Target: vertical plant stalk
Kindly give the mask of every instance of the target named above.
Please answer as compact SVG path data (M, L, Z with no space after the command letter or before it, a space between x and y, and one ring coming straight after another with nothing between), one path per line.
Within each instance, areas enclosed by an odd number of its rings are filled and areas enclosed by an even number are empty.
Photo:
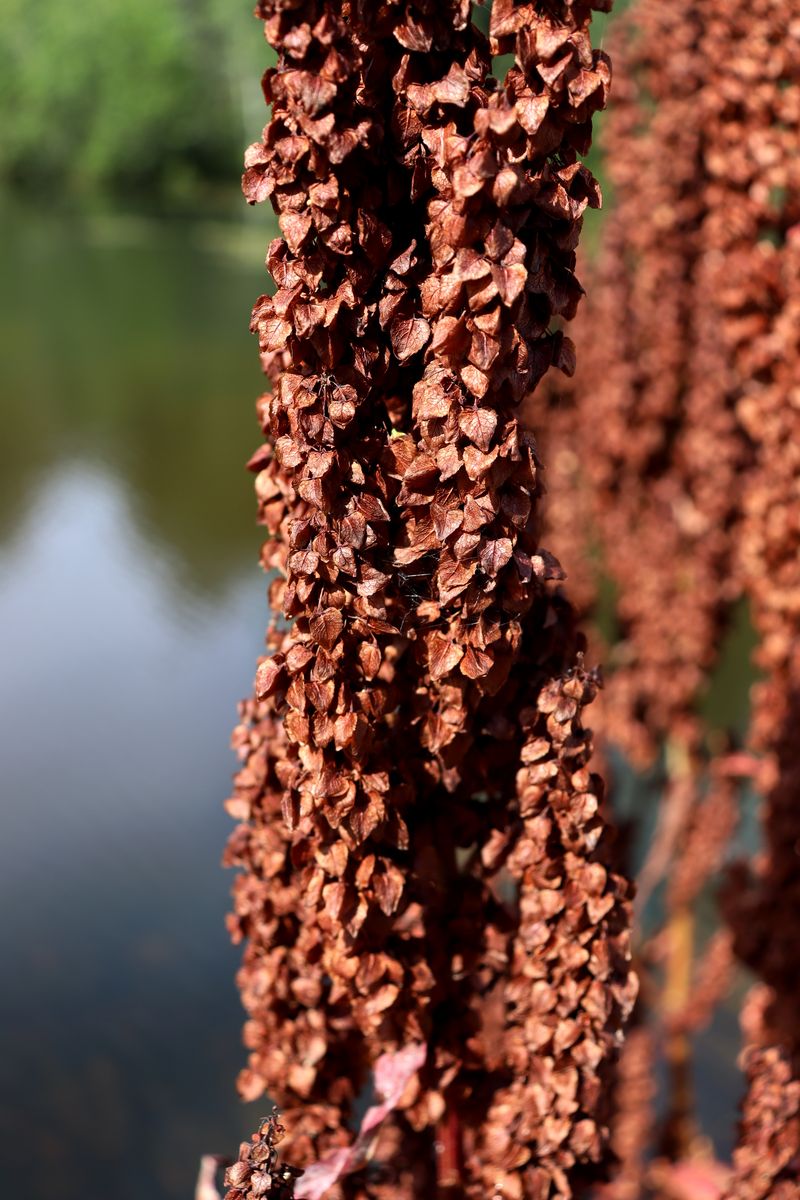
M574 279L574 229L598 192L576 153L588 146L588 117L604 96L608 66L588 45L588 8L499 4L491 12L492 52L517 56L503 88L466 94L463 75L452 69L440 84L407 87L412 114L403 114L406 162L417 152L419 136L431 149L432 200L427 203L427 240L433 269L420 288L423 318L430 330L422 379L413 392L414 480L398 499L408 505L408 550L402 556L428 570L430 602L420 604L426 713L422 741L435 755L444 785L456 794L480 779L488 800L479 861L484 874L510 875L520 889L519 932L507 946L513 983L505 988L505 1037L518 1065L519 1081L490 1099L488 1127L471 1157L489 1185L513 1194L517 1170L531 1187L568 1188L567 1175L583 1159L600 1159L603 1133L587 1116L600 1100L584 1061L574 1060L574 1089L560 1095L547 1073L568 1047L559 1048L557 1020L575 1012L568 997L582 958L568 950L569 930L585 902L618 972L624 962L624 886L608 868L607 839L598 845L602 824L579 711L597 686L583 669L572 616L557 590L561 570L539 544L537 463L521 433L515 407L553 363L571 371L571 343L549 329L553 316L572 317L580 294ZM624 970L593 1014L575 1014L586 1038L585 1052L603 1072L615 1055L601 1028L629 1009L632 996ZM522 980L527 976L543 984L541 1022L531 1010ZM572 913L551 882L572 877L580 900ZM526 1093L523 1064L538 1059L543 1071ZM587 1119L569 1118L582 1088ZM506 804L515 774L519 809Z
M694 1103L691 1044L688 1031L679 1026L669 1028L665 1041L665 1056L670 1077L669 1107L662 1136L663 1151L672 1159L681 1159L690 1157L696 1130L693 1117ZM667 972L662 1001L664 1018L669 1027L671 1018L685 1009L690 999L694 956L695 920L691 907L683 906L670 914L666 928L666 936L669 944Z
M598 613L601 606L584 565L593 550L616 595L617 645L606 654L611 673L600 720L606 741L623 749L636 766L652 766L666 742L662 797L655 836L640 881L636 910L641 920L652 891L670 877L663 927L655 937L666 953L665 974L648 988L652 1021L669 1068L668 1115L659 1140L671 1158L689 1155L696 1141L692 1112L689 1013L705 1019L693 1002L698 945L693 914L698 895L718 869L735 822L736 796L730 784L714 775L707 783L708 756L696 698L715 662L735 590L734 547L726 532L739 497L734 481L752 452L734 417L732 400L719 404L719 381L728 382L708 305L698 309L695 288L705 249L702 233L708 210L704 157L712 134L695 117L709 67L698 43L703 24L703 4L664 5L643 0L619 19L610 39L617 65L613 103L604 131L607 171L614 195L582 324L583 352L573 384L532 395L527 408L532 429L553 430L544 452L556 465L550 542L561 551L560 531L571 522L563 546L569 575L578 574L583 604ZM717 448L711 472L705 454L709 436Z
M653 1036L647 1028L634 1026L628 1033L619 1061L615 1083L615 1099L616 1107L612 1127L612 1143L618 1162L612 1181L602 1187L598 1193L602 1200L642 1200L648 1169L648 1150L654 1124L653 1104L655 1099L656 1048Z
M738 383L736 413L757 451L744 491L742 523L738 545L740 573L760 640L756 656L765 679L754 689L750 749L765 758L762 776L764 851L750 866L734 873L727 900L737 953L763 980L744 1015L746 1047L742 1060L749 1084L728 1198L735 1200L783 1199L800 1190L800 1023L796 1001L800 982L800 948L791 915L800 904L800 863L796 851L800 830L797 802L800 764L796 732L800 701L800 611L796 600L800 586L800 470L798 398L800 394L800 108L800 25L790 3L763 0L749 12L731 14L719 3L711 7L706 34L706 53L727 66L719 86L707 95L704 118L720 125L723 133L708 167L715 200L716 243L726 250L709 268L721 300L721 332Z
M621 637L607 695L609 733L637 762L650 762L665 737L683 741L697 765L693 800L677 835L664 808L662 830L672 849L667 925L686 933L697 890L691 879L717 870L734 823L735 753L708 765L715 748L697 714L696 697L714 664L733 603L746 596L761 643L757 657L767 681L756 690L745 768L764 792L765 855L737 873L727 901L736 952L770 987L754 996L744 1059L749 1088L733 1177L726 1194L739 1200L794 1194L800 1184L800 1140L796 1104L798 1060L796 1001L800 956L794 926L784 918L798 904L797 819L797 715L798 549L798 288L800 29L789 3L765 0L747 8L713 0L669 6L642 0L627 17L626 50L615 56L624 77L608 130L609 174L617 195L586 317L586 349L565 421L569 453L580 447L594 529L619 592ZM713 993L724 974L730 939L723 936L709 946L710 973L702 984ZM668 1014L669 1039L681 1039L703 1005L696 997ZM672 991L687 992L686 952L675 960ZM532 421L545 420L533 394Z
M262 519L269 530L263 565L278 572L269 600L290 624L275 624L235 741L245 761L229 808L240 821L228 858L239 867L233 933L248 940L239 983L250 1015L245 1096L268 1092L282 1107L292 1163L344 1163L336 1185L347 1197L492 1193L503 1198L578 1196L606 1171L610 1076L637 986L630 969L628 885L615 869L583 712L597 691L555 559L541 546L539 461L515 411L552 365L572 370L572 345L551 323L573 317L580 295L574 253L585 207L598 202L596 183L578 158L589 148L591 115L604 101L609 67L589 42L590 3L493 4L490 42L471 24L467 0L338 4L330 0L262 0L259 11L280 60L264 81L273 116L262 141L248 151L245 190L251 202L270 198L283 230L267 258L279 290L258 302L252 319L273 389L258 406L268 443L253 458ZM352 1106L380 1061L425 1048L367 1157L350 1153ZM490 77L491 54L514 53L515 64L502 86ZM444 1128L449 1136L437 1166L435 1142Z

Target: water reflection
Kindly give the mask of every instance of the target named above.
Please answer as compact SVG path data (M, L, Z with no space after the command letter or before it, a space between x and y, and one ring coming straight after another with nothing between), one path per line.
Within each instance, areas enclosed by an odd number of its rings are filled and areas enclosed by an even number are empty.
M159 1200L189 1195L200 1152L232 1149L254 1118L237 1107L232 1082L241 1060L239 1004L232 981L237 961L222 924L230 881L217 866L229 824L220 806L233 765L225 743L237 699L248 688L264 615L264 588L257 569L251 485L240 464L257 440L251 405L260 383L245 314L263 282L257 267L244 269L233 256L207 250L191 228L122 226L98 238L93 225L14 218L0 253L0 382L4 421L0 469L0 627L3 632L3 669L0 673L5 818L0 853L3 1054L0 1060L0 1155L7 1192L63 1200L105 1196Z
M251 485L240 466L257 440L251 402L261 386L254 346L247 333L247 312L266 279L259 265L269 233L264 220L212 238L202 226L108 218L98 221L23 218L18 212L4 214L4 237L0 246L0 386L3 399L4 434L0 454L0 538L8 538L54 466L73 457L103 463L125 487L134 521L151 543L170 549L178 576L189 592L218 593L226 578L250 560L253 546ZM248 266L224 251L244 241L250 251Z

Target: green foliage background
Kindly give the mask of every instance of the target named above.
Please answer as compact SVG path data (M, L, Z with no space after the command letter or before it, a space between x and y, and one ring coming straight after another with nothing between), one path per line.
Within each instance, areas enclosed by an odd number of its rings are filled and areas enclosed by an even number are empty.
M0 0L0 186L26 189L52 204L107 193L141 201L186 200L196 206L203 190L207 201L218 191L230 198L230 185L238 174L243 147L258 137L267 115L258 80L274 59L252 14L252 0L49 0ZM476 21L486 28L489 5L476 6ZM595 42L603 42L605 17L595 18Z
M84 0L81 4L54 0L0 0L0 181L30 187L54 199L61 193L143 190L155 195L186 192L198 179L212 181L236 175L243 145L257 136L266 115L258 81L270 58L247 0Z

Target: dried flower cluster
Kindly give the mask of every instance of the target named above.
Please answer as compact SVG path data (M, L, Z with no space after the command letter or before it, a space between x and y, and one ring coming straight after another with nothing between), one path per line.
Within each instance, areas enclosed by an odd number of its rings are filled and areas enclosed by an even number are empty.
M579 583L582 604L597 606L596 585L585 568L588 541L615 587L619 628L602 715L603 732L637 763L651 763L666 743L666 788L657 831L642 878L644 895L667 875L665 926L643 953L666 964L659 1004L668 1060L686 1052L685 1034L709 1013L730 972L730 949L763 979L748 1007L744 1064L749 1090L727 1198L746 1200L800 1195L800 1028L796 999L800 985L800 938L792 915L800 911L800 758L795 730L800 711L800 73L800 21L791 0L762 0L739 6L723 0L639 0L614 32L615 92L604 141L614 200L579 335L579 369L572 387L532 395L527 420L533 431L546 430L545 457L552 465L551 544ZM737 600L746 599L760 643L756 658L764 678L755 691L746 753L729 753L718 732L710 737L698 708ZM763 794L764 852L734 873L723 904L732 929L715 936L691 981L696 895L720 867L735 823L739 774L749 775ZM622 1145L623 1163L641 1161ZM634 1196L643 1179L619 1192Z
M274 1114L262 1121L259 1129L250 1142L242 1143L237 1162L228 1168L225 1174L226 1193L225 1200L259 1200L266 1196L270 1200L293 1200L295 1181L300 1171L279 1161L277 1147L283 1139L285 1131Z
M420 1061L381 1127L372 1161L335 1181L330 1197L423 1197L455 1184L465 1196L541 1200L580 1194L605 1168L610 1074L636 987L629 965L627 884L616 871L582 713L597 693L556 562L540 545L540 469L533 441L519 425L516 408L552 366L573 371L573 345L553 324L573 316L581 293L573 271L582 212L598 202L596 183L578 158L589 146L591 116L605 101L609 66L589 42L590 0L494 1L488 41L471 22L468 0L261 0L258 10L279 62L263 79L272 119L246 159L245 192L251 202L270 198L282 228L266 259L278 290L257 303L252 320L272 389L258 404L266 445L253 457L274 620L252 700L244 704L234 740L243 762L228 809L239 822L227 858L238 867L232 933L247 942L240 976L251 1061L240 1082L246 1098L267 1093L282 1107L290 1161L303 1167L347 1150L356 1102L378 1062L422 1046ZM509 53L516 62L501 85L491 76L491 55Z

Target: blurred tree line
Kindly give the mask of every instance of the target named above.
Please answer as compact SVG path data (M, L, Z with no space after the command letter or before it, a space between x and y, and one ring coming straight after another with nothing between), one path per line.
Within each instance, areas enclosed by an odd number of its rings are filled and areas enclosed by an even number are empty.
M107 191L163 199L198 199L198 181L211 193L219 180L228 190L239 169L243 148L258 137L267 115L259 84L261 73L274 60L252 15L252 0L100 0L66 3L62 0L0 0L0 186L20 186L53 200ZM601 15L595 20L596 41L602 43L606 23ZM488 7L476 9L476 20L484 29L488 23Z
M267 116L258 82L270 55L247 0L139 0L129 5L116 0L85 0L81 5L55 0L0 0L0 181L55 196L110 191L180 197L194 188L199 178L211 187L216 179L229 182L238 170L243 146L257 137Z

